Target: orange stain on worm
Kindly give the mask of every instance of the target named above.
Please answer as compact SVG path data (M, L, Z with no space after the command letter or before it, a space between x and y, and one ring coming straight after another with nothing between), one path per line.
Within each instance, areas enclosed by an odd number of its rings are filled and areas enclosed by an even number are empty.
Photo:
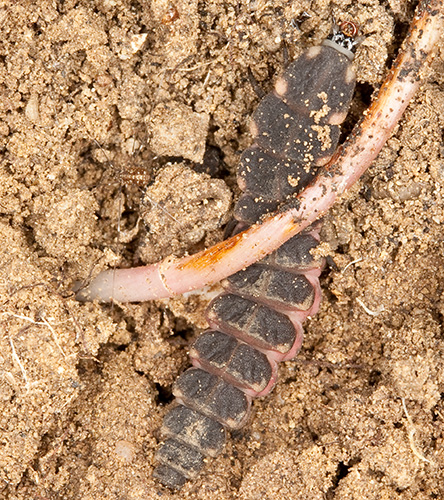
M226 240L220 242L210 248L189 257L177 268L181 270L189 269L200 270L219 262L227 255L229 255L232 250L244 236L243 236L247 231L237 234Z

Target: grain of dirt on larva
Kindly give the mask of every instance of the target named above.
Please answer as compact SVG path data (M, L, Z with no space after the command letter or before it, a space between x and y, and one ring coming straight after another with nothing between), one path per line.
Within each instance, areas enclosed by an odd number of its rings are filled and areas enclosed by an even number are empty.
M443 192L444 61L442 45L416 98L374 164L343 201L325 218L323 250L332 256L338 270L330 270L322 280L324 299L317 316L305 324L305 343L297 358L280 366L279 385L265 401L255 401L252 423L233 437L223 454L177 495L160 489L151 476L159 428L172 382L187 363L187 341L204 327L201 314L207 300L192 294L188 299L110 307L76 302L70 292L73 283L108 267L138 264L141 230L137 231L140 187L125 186L119 203L119 174L140 165L154 178L162 166L157 154L195 160L208 144L221 149L224 159L223 179L235 193L234 171L240 151L250 144L247 121L258 102L245 74L248 66L267 91L283 64L282 38L286 37L291 58L324 38L331 28L332 14L360 22L365 36L356 58L358 87L348 123L358 119L381 81L412 17L414 2L391 1L342 2L340 8L326 0L283 2L176 1L116 2L6 2L0 10L1 58L0 140L3 153L0 172L1 251L0 284L0 498L115 499L185 498L204 499L427 499L444 497L444 406L443 335L441 321L444 313ZM177 245L176 252L193 252L222 238L222 228L207 228L198 242L193 231L187 246ZM121 215L121 245L115 246L119 211ZM179 225L191 224L178 210ZM292 27L291 19L303 19L298 28ZM166 15L173 5L179 17Z

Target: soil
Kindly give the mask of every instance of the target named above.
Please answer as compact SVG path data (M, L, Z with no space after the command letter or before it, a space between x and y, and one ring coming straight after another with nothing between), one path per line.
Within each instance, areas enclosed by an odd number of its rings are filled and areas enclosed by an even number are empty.
M202 183L210 193L220 188L220 199L227 200L226 185L238 197L234 174L240 151L251 143L247 121L258 102L248 78L247 67L266 91L289 58L322 40L331 28L332 16L357 20L365 36L355 58L359 84L345 132L357 121L386 74L413 15L414 2L400 0L235 2L183 0L122 1L118 0L9 2L0 8L0 141L2 153L0 172L0 499L148 499L152 498L237 499L431 499L444 497L444 332L444 273L443 200L444 54L442 44L422 86L393 135L367 173L325 219L323 248L334 263L322 278L324 298L319 314L305 325L306 339L298 358L280 366L280 381L271 396L255 402L251 424L232 436L223 455L208 463L203 475L176 495L160 487L151 477L162 417L171 399L171 383L187 365L187 343L204 328L205 295L153 303L109 305L76 302L71 287L108 267L133 265L170 254L169 237L177 254L191 253L224 237L221 224L231 216L226 210L205 229L185 211L175 210L174 223L159 234L138 216L148 207L144 191L174 156L201 175L205 170L218 177L217 184ZM153 203L154 208L166 201L171 209L182 190L171 184L171 191ZM222 167L202 156L209 147L224 159ZM183 225L193 234L188 238L179 237Z

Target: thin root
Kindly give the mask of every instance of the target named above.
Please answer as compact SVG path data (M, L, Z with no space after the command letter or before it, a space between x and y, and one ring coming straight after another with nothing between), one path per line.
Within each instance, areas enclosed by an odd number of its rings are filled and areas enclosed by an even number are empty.
M23 379L24 379L26 392L29 392L30 385L29 380L27 376L26 371L16 351L12 338L9 334L8 337L12 352L12 356L14 360L18 365L21 371Z
M408 414L404 396L401 399L404 412L406 416L409 425L408 436L410 444L411 449L413 453L419 460L432 464L435 463L431 460L427 459L424 455L419 452L414 440L414 436L416 432L416 429L410 415Z
M361 306L364 310L365 312L371 316L377 316L381 314L385 309L383 305L379 306L377 310L374 311L370 309L365 305L361 299L357 298L356 299L356 300Z
M356 259L353 261L347 264L341 272L341 274L344 274L347 269L351 266L355 264L363 261L363 258L359 257L361 258Z

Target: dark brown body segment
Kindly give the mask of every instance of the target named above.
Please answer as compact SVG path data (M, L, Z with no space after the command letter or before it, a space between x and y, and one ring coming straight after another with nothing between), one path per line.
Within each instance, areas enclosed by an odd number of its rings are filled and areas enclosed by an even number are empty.
M231 429L236 429L244 425L249 413L251 403L249 398L240 390L216 375L211 374L198 368L191 368L187 370L177 379L173 389L173 393L184 405L193 409L221 423Z
M178 405L169 411L164 419L162 429L164 436L173 437L197 449L208 456L217 456L222 450L225 443L226 432L224 427L213 419L207 417L183 405Z
M258 264L255 264L233 275L227 279L228 289L233 289L246 296L258 299L272 306L288 309L297 308L303 310L307 310L313 305L315 292L309 280L304 276Z
M162 429L165 440L157 455L159 464L153 475L163 484L174 489L180 489L187 479L194 478L205 464L205 457L215 456L221 451L225 438L225 428L236 429L245 424L249 414L252 397L266 395L272 388L277 378L277 361L294 358L302 343L302 323L309 314L316 314L320 300L319 276L324 262L314 258L310 251L318 245L317 229L313 229L293 238L258 263L228 278L224 285L228 290L213 300L206 313L211 329L203 333L189 350L194 367L184 372L177 380L173 392L180 402L167 413ZM251 128L255 143L243 152L238 169L238 184L244 192L235 208L235 217L244 226L258 222L264 215L277 209L288 197L305 189L316 175L318 167L326 163L336 148L342 122L349 107L355 84L350 58L329 45L311 48L289 66L276 82L274 90L263 99L253 116Z
M270 266L274 266L278 268L290 270L297 269L301 272L317 266L316 261L311 252L311 251L317 247L319 241L312 235L303 233L292 238L282 245L274 252L264 258L261 262Z
M220 331L209 330L201 335L196 341L190 350L190 356L194 365L219 375L240 389L250 389L257 394L266 389L276 372L276 364L270 362L265 354L231 336Z
M277 160L267 154L256 145L247 149L243 152L238 170L238 178L239 184L242 184L243 190L255 195L259 195L272 201L281 201L295 193L295 185L301 184L306 185L315 177L315 170L308 167L289 160Z
M351 67L351 63L349 58L332 47L320 45L309 49L293 62L288 67L276 83L275 89L285 103L295 112L304 116L313 118L316 123L324 124L333 122L337 124L341 123L347 114L353 94L355 85L355 76ZM332 117L338 113L342 115L342 121L332 120ZM287 90L283 92L282 82L286 84Z
M159 461L165 465L167 465L171 462L173 462L177 471L188 479L191 479L197 476L204 464L204 455L197 450L173 438L168 438L158 452L157 457Z
M298 333L294 325L286 315L261 304L253 300L244 298L236 294L223 294L214 300L207 311L207 316L210 323L225 331L258 348L283 353L289 352L297 338Z

